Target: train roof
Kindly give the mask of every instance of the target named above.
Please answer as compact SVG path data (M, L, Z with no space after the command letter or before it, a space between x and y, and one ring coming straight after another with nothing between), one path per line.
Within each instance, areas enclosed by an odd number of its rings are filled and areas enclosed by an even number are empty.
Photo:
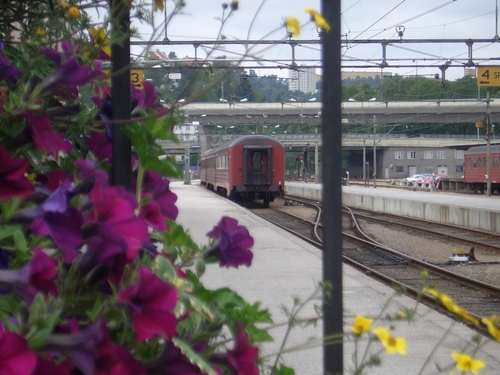
M225 149L230 148L242 143L248 143L250 144L255 141L260 141L260 142L264 141L273 143L279 146L284 148L284 144L274 138L270 136L264 135L245 135L232 140L220 146L205 151L204 155L212 154L210 153L218 151Z
M483 145L479 146L475 146L471 147L465 151L465 155L484 154L486 154L487 150L487 146L486 145ZM500 144L491 144L490 147L490 152L493 153L500 153Z

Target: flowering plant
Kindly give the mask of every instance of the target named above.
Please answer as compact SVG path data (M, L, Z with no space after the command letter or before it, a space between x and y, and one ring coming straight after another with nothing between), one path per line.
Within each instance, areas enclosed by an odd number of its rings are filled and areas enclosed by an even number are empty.
M199 247L175 220L177 216L176 195L170 190L168 178L180 178L181 172L172 158L162 159L163 151L155 141L159 139L177 140L172 131L177 116L159 104L159 95L152 84L146 81L140 91L131 85L131 120L122 128L131 140L134 151L132 159L134 188L130 191L110 183L109 172L112 167L113 105L111 88L104 82L105 75L97 59L108 58L111 52L104 28L93 28L84 11L86 5L60 1L50 6L36 0L28 11L13 2L9 10L24 27L20 36L24 43L7 43L15 27L2 35L0 46L0 190L0 354L0 373L21 374L258 374L262 365L257 345L272 338L259 324L272 322L269 312L258 304L250 304L229 288L207 290L200 280L208 263L218 263L222 267L251 266L253 239L246 228L230 217L223 217L207 235L211 240L209 246ZM39 11L48 16L48 25L30 19L31 11ZM282 365L274 373L287 370Z

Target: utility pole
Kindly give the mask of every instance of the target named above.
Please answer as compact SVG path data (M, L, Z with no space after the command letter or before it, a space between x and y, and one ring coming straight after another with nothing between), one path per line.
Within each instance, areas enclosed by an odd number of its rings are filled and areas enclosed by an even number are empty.
M376 188L376 173L377 169L376 152L376 117L374 114L373 119L373 123L374 131L373 136L374 134L373 143L373 161L374 169L373 176L374 184L374 188Z
M487 183L486 194L489 198L491 195L491 158L490 143L492 126L491 123L491 116L489 104L490 100L490 94L489 90L487 91L486 102L487 114L485 120L486 126L486 130L485 134L487 143L486 152L486 162L487 172L486 179Z

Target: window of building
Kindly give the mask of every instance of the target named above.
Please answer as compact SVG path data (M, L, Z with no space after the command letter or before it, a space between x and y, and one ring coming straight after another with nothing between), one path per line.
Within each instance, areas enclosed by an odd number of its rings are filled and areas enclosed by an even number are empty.
M446 159L446 151L437 151L437 159Z
M455 165L455 173L463 173L464 170L463 165Z
M404 154L403 151L396 151L395 154L395 159L402 159L404 158Z
M432 159L434 158L433 153L433 151L424 151L424 159Z
M434 172L434 167L432 166L425 166L424 169L424 173L431 174Z
M454 153L454 158L457 159L464 159L464 150L455 150Z
M395 166L395 173L403 173L404 171L404 167L402 166Z
M416 159L416 151L408 151L407 154L407 158L410 159Z

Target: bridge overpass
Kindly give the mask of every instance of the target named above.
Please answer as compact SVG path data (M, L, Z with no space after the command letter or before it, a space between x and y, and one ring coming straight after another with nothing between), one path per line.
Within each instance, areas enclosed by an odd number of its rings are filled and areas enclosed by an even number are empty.
M401 134L366 134L344 133L342 140L342 147L346 150L361 150L366 147L367 148L373 147L375 141L376 147L381 149L389 147L418 148L448 148L465 149L477 145L484 145L486 142L483 136L471 135L422 134L416 137L411 137ZM167 154L184 154L186 149L189 149L191 153L204 152L207 148L216 147L243 135L225 134L199 134L197 138L189 141L182 141L178 144L168 141L158 141ZM306 149L311 151L317 149L321 151L323 146L320 134L267 134L277 139L285 145L287 151L294 152L304 151ZM500 143L500 140L492 140L491 144Z
M487 112L490 112L494 122L496 117L500 115L500 100L436 100L414 101L372 101L346 102L342 103L342 123L346 125L351 124L372 124L375 120L377 124L417 123L474 123L483 119ZM298 102L290 101L278 103L226 102L222 103L189 103L179 108L183 111L187 122L195 123L204 126L229 125L267 125L306 124L317 125L321 124L322 102Z

